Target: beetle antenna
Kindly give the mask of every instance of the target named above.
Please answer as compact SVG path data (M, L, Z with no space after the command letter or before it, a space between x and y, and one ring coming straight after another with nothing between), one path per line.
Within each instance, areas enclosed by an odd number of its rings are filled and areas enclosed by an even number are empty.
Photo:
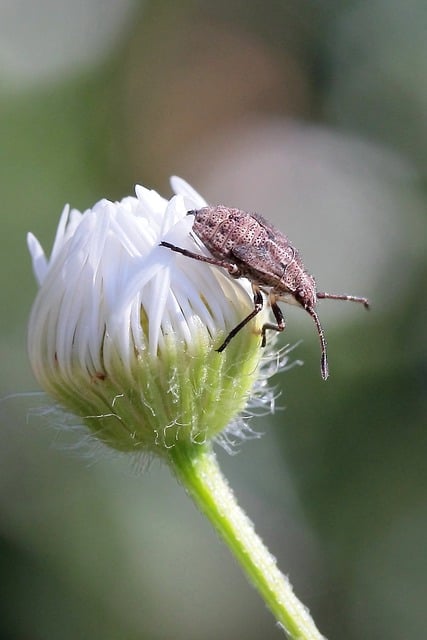
M327 379L329 375L328 363L327 358L327 345L323 330L318 316L315 310L311 307L305 307L306 311L310 314L314 321L316 326L320 341L321 349L321 373L323 380Z
M317 292L316 296L319 299L328 299L337 300L350 301L359 303L363 304L366 309L369 309L369 302L367 298L363 297L356 296L343 294L334 294L323 292Z

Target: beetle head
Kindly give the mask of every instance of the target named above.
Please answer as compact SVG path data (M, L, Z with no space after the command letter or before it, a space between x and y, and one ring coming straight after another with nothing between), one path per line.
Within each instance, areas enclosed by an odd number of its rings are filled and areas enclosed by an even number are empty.
M316 290L316 286L314 278L310 275L306 273L302 273L300 277L295 291L293 295L296 301L306 310L315 308L317 300Z

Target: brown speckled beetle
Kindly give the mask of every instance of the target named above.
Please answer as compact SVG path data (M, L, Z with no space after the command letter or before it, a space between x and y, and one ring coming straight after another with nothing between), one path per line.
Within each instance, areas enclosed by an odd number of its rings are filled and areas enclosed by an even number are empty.
M220 205L203 207L199 210L188 211L188 215L194 215L195 219L192 231L202 241L213 257L204 256L166 242L159 244L188 257L226 269L233 278L245 277L251 282L254 298L254 310L231 330L217 351L222 352L232 339L263 307L263 292L267 295L277 324L268 322L263 325L261 330L262 346L266 345L266 330L284 331L285 321L277 302L281 301L302 306L314 320L320 340L321 350L321 375L325 381L328 376L328 367L325 336L315 309L318 299L348 300L361 303L368 309L369 305L367 298L348 295L317 292L314 278L306 272L298 252L290 243L286 236L258 214L250 214L238 209Z

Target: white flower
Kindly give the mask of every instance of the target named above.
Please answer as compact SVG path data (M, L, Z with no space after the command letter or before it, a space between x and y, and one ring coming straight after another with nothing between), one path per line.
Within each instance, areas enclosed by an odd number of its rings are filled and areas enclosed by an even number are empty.
M83 420L101 440L118 449L154 449L171 446L179 440L201 441L220 432L245 405L256 376L258 362L261 356L259 330L266 317L261 314L239 334L220 355L215 350L227 334L253 307L251 290L246 281L232 279L222 270L177 254L158 244L163 240L207 255L206 249L190 234L193 217L186 215L188 210L201 208L207 203L186 183L175 176L171 181L175 195L168 201L153 191L137 185L136 196L113 203L103 199L84 213L65 207L60 220L50 259L46 257L37 239L29 233L28 244L40 288L31 313L28 335L29 356L35 376L43 388Z
M249 283L231 278L225 271L158 245L162 240L194 252L207 250L190 234L193 217L185 214L206 204L184 181L173 177L172 185L176 195L169 201L142 187L136 187L136 198L129 197L116 204L103 199L84 213L64 208L49 261L33 235L27 236L34 269L40 288L32 309L28 331L28 345L31 364L40 385L65 407L78 416L96 438L117 451L146 452L163 458L230 548L279 621L296 638L322 639L311 619L256 533L250 520L239 508L232 492L220 471L211 445L215 436L226 446L233 446L233 436L242 435L242 418L238 417L252 395L255 407L273 408L274 394L266 388L266 378L284 365L280 352L276 357L276 370L270 357L260 372L261 348L261 329L266 317L262 311L233 338L220 354L214 348L255 308ZM231 421L235 428L223 433Z

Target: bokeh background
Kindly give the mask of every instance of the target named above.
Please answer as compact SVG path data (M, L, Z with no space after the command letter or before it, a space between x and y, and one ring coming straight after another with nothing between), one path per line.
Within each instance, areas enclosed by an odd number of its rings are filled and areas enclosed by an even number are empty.
M36 290L25 245L25 233L31 229L49 248L64 202L84 210L100 198L121 199L138 182L170 194L168 175L182 175L209 200L261 212L289 235L322 289L366 295L372 300L372 311L326 300L319 307L329 344L331 376L327 384L320 380L318 340L310 318L297 309L285 308L288 325L281 344L299 342L290 358L306 362L276 377L280 408L273 417L254 420L251 426L265 436L242 445L239 455L217 454L237 496L329 640L396 640L425 637L427 622L427 397L426 334L427 6L424 0L225 1L3 0L0 6L1 361L0 384L0 637L9 640L125 639L129 640L279 638L283 635L220 541L164 467L154 462L142 475L126 458L85 452L80 435L61 429L61 419L50 411L48 399L39 394L26 358L26 322Z

